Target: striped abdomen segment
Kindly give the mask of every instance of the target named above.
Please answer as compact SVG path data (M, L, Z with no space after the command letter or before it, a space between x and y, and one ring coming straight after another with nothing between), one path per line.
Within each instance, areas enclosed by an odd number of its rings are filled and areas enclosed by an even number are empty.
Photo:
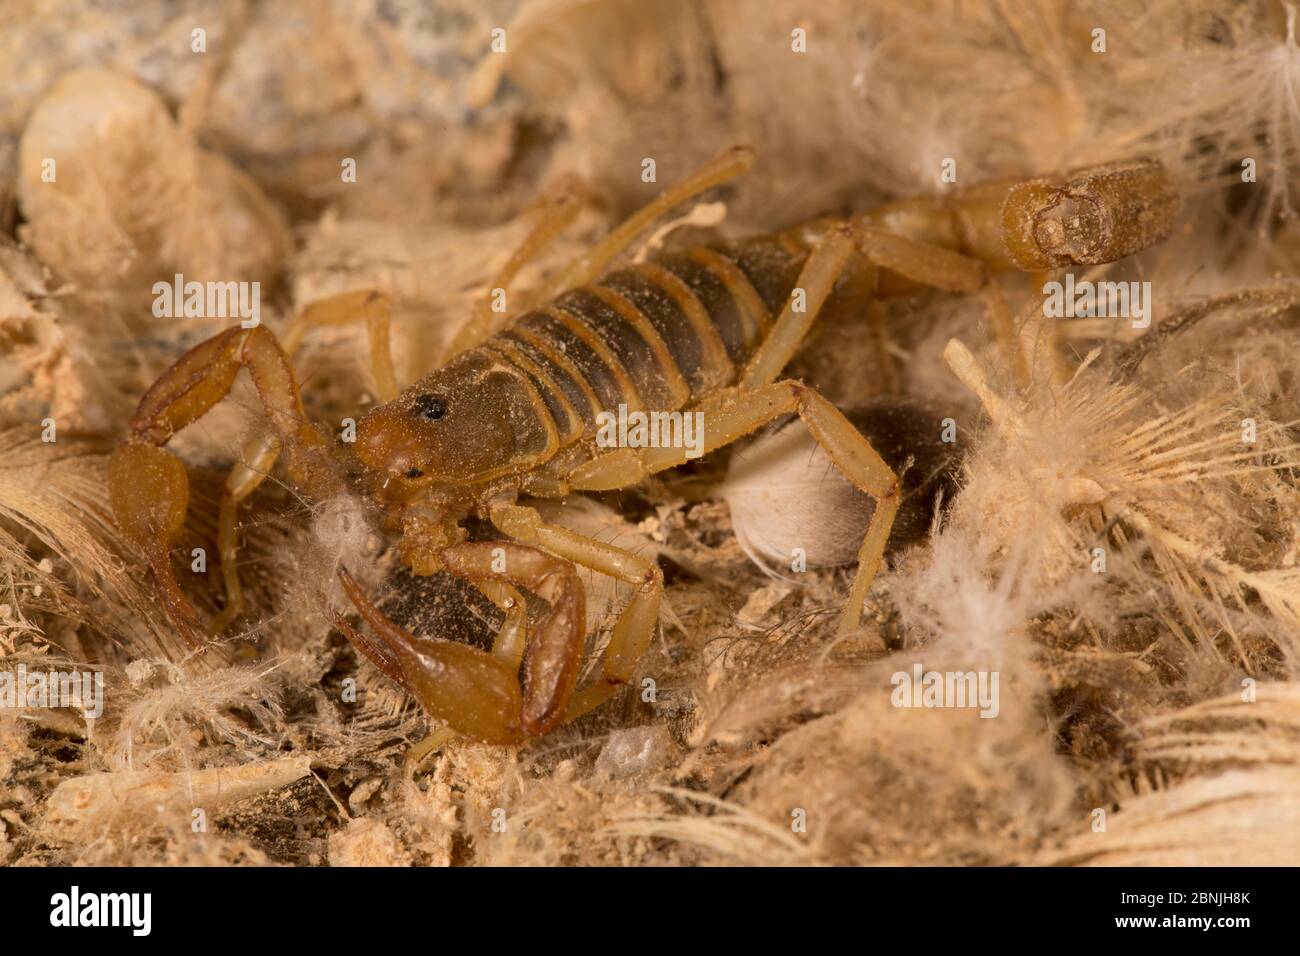
M671 411L690 404L731 383L761 343L789 295L806 252L779 239L758 239L722 248L701 247L667 254L608 273L593 285L564 293L547 307L526 314L486 344L530 377L555 421L561 443L569 443L596 425L596 414L625 405L630 409Z

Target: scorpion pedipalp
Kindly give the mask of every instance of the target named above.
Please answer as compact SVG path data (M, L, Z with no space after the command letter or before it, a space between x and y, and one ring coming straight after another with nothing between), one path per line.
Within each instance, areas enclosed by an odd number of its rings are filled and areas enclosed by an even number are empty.
M170 549L184 525L188 500L188 482L182 462L162 447L176 432L200 418L227 395L242 367L248 369L280 443L288 452L290 477L294 484L320 497L342 487L325 437L306 420L292 369L274 334L263 326L232 328L192 348L156 381L139 403L127 442L114 451L109 464L109 496L118 525L127 539L144 554L162 592L167 615L192 645L202 644L203 632L196 610L183 593L171 567Z
M382 649L347 625L343 630L380 669L414 693L428 712L460 734L489 743L510 743L545 734L562 723L579 675L585 627L584 592L573 564L525 544L489 541L460 544L447 549L441 557L448 571L473 582L501 581L527 589L545 600L549 608L526 633L522 686L506 655L490 653L452 641L419 637L389 619L371 602L346 568L338 572L345 591L361 616L383 642ZM391 673L394 664L401 676Z
M129 541L142 552L159 586L165 610L184 638L195 646L202 642L202 629L196 610L182 591L171 567L170 548L184 527L188 503L188 480L183 463L165 448L142 443L120 445L110 458L108 484L111 504L118 526Z

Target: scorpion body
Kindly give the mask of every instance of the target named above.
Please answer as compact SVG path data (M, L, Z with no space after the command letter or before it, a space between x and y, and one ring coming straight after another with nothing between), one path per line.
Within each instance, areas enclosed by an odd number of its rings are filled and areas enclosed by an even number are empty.
M691 248L605 274L591 285L565 292L551 303L526 314L483 343L464 352L412 388L408 399L375 410L360 431L358 453L369 465L383 464L394 480L419 480L443 461L442 477L466 482L524 474L530 493L545 494L546 477L591 456L601 414L625 410L671 412L695 405L737 382L738 375L764 340L794 287L810 249L791 236L752 239L731 246ZM446 449L414 435L396 457L389 436L408 422L442 419L458 411L452 396L474 394L481 403L492 387L501 393L493 404L513 410L510 416L489 419L497 428L508 419L508 451L485 434L476 449ZM385 439L377 449L365 444L374 435ZM461 470L448 474L447 461L454 460ZM464 412L481 416L481 408Z
M872 298L927 287L962 293L986 288L990 272L1108 262L1148 246L1169 232L1178 200L1158 163L1142 160L1079 171L1057 179L989 184L943 199L906 200L844 220L821 219L776 235L659 254L645 262L605 268L642 227L669 207L746 169L754 157L735 148L651 206L547 284L541 305L469 347L398 394L387 354L386 300L374 294L348 294L307 310L280 341L265 328L228 330L187 353L142 398L128 441L112 457L109 485L118 522L152 567L170 616L187 634L203 631L173 575L168 549L184 522L187 488L183 465L160 446L222 398L242 366L249 369L276 433L252 448L228 481L219 537L231 614L240 606L235 563L235 508L283 453L288 481L315 499L337 494L353 476L383 509L403 561L418 575L444 570L473 581L506 615L491 652L409 633L375 608L346 568L339 571L344 590L378 640L331 612L334 622L383 672L416 695L429 713L455 732L490 743L519 743L587 712L629 681L657 626L663 577L654 562L543 521L525 499L622 488L690 458L681 447L604 448L595 440L602 413L698 411L706 425L702 451L707 453L790 413L798 414L843 473L876 502L840 627L854 629L883 554L898 503L899 480L862 435L813 388L778 377L823 307L857 307ZM288 357L307 326L365 319L382 402L358 421L354 448L341 448L305 417ZM585 642L584 599L575 564L630 583L633 595L615 623L592 680L578 689ZM461 524L469 515L488 519L508 540L470 543ZM541 596L548 610L530 621L520 590ZM1011 336L1010 323L992 322L1001 345Z

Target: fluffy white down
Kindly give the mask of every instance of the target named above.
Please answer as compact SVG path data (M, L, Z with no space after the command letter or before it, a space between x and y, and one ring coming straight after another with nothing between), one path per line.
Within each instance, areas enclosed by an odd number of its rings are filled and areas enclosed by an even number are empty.
M802 421L793 420L776 431L765 433L732 459L722 494L729 506L737 539L747 554L768 573L790 568L796 548L805 551L807 567L830 567L854 562L873 510L873 500L850 483L817 444Z

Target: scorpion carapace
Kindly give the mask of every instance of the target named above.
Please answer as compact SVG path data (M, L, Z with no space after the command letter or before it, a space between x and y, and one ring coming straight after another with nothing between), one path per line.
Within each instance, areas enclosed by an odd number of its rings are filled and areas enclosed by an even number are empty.
M228 601L217 627L226 626L244 607L235 568L237 508L283 453L288 482L311 499L337 494L353 472L401 536L398 553L417 575L444 570L474 582L506 615L491 651L412 634L377 611L345 568L339 571L344 589L375 637L332 612L333 620L384 673L416 695L427 711L454 732L492 743L518 743L592 710L630 679L657 626L663 580L657 565L634 554L545 522L526 499L627 487L693 456L675 443L611 447L597 439L600 416L619 409L666 413L688 410L704 423L700 452L712 451L794 412L846 476L876 501L839 627L854 629L883 556L898 503L899 480L862 434L811 386L778 378L823 306L859 307L872 297L929 287L958 293L987 289L990 272L1101 263L1127 256L1163 238L1172 227L1178 197L1158 162L1136 160L1076 171L1057 178L984 185L944 199L908 199L844 220L822 219L777 235L665 253L643 262L607 269L645 227L671 207L749 168L754 154L737 146L668 192L544 284L537 306L500 330L487 328L487 312L454 342L464 350L398 395L388 352L388 300L373 292L348 293L310 306L278 338L265 328L230 329L185 354L142 398L127 443L113 455L109 479L118 523L148 559L173 622L196 638L202 627L174 577L168 550L184 523L187 484L183 466L159 446L225 396L241 366L248 368L275 432L251 445L227 482L218 534ZM359 421L353 446L331 440L304 416L289 357L309 327L364 320L380 403ZM575 564L612 576L634 587L589 681L578 688L585 644L583 598ZM561 195L523 246L530 255L573 216L573 197ZM460 523L470 515L488 519L508 540L470 543ZM1009 316L992 314L994 334L1005 349L1013 336ZM530 619L520 590L539 596L548 610ZM522 250L505 269L500 284L520 266Z

